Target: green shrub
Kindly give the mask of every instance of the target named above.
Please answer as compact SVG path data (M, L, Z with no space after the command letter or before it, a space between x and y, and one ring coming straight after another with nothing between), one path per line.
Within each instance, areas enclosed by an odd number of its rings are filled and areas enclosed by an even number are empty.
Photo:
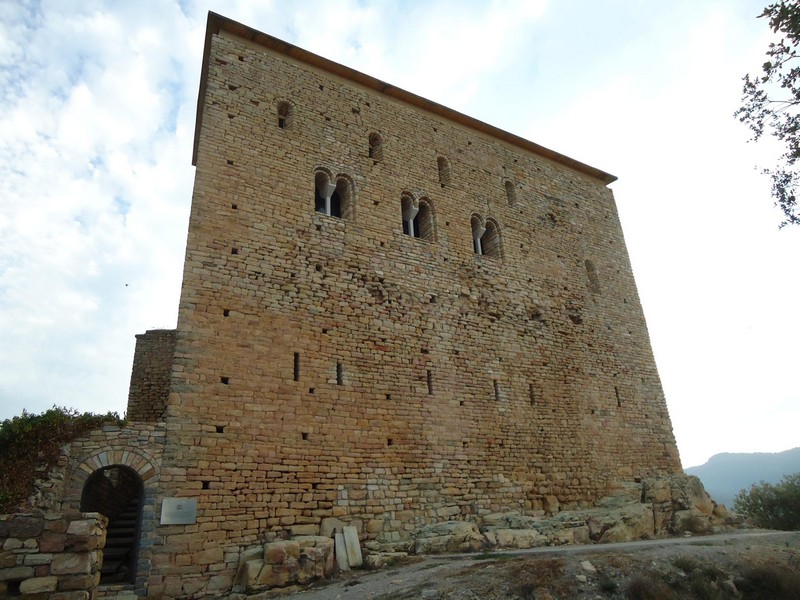
M773 485L762 482L758 485L754 485L748 490L741 490L734 499L734 510L739 513L750 517L757 526L770 529L787 530L800 530L800 472L792 475L784 476L780 483Z
M4 420L0 426L0 513L12 512L18 509L33 492L36 478L45 476L57 461L61 447L72 440L106 423L123 424L117 413L110 412L104 415L81 413L73 409L55 406L40 415L31 414L23 410L23 415Z

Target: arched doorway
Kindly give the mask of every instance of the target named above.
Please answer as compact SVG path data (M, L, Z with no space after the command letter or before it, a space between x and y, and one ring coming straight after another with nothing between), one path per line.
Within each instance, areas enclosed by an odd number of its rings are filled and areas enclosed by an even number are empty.
M103 561L100 584L134 582L143 495L143 485L141 477L131 468L121 465L112 465L95 471L86 481L82 492L80 509L84 512L98 512L109 518L106 541L103 551Z

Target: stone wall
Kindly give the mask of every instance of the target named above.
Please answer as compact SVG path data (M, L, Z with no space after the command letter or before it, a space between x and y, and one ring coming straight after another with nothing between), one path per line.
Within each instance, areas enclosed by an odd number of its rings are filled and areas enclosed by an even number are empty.
M318 533L323 518L358 524L364 540L386 544L406 542L417 528L440 520L466 520L482 514L589 507L622 482L678 473L680 462L608 178L602 173L436 108L400 101L397 90L212 15L202 82L196 149L196 174L168 407L161 487L165 496L197 498L197 524L158 528L163 543L155 551L149 593L218 591L235 576L237 550L266 540ZM485 229L481 256L472 238ZM422 237L407 235L414 217Z
M67 513L39 515L29 514L0 515L0 597L18 596L43 600L87 600L94 597L99 580L102 561L102 548L105 544L106 518L96 513L67 512Z
M169 394L170 376L175 348L176 334L175 330L149 330L143 334L136 335L136 344L130 385L126 418L132 421L154 422L163 420L164 412Z

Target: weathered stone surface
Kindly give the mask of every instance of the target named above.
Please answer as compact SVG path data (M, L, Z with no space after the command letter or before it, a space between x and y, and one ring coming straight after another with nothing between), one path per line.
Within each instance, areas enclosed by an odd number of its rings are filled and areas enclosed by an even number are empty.
M63 575L89 573L91 565L89 555L84 553L63 553L55 556L51 564L51 572L56 575Z
M352 526L345 526L343 530L346 550L349 564L352 568L356 568L362 565L363 561L358 533L356 527Z
M475 523L463 521L450 521L426 526L417 532L414 548L416 554L427 554L449 552L478 551L482 546L484 538L480 533Z
M332 517L322 518L319 535L332 538L335 532L342 532L343 528L346 524L339 519Z
M313 524L304 524L300 525L294 525L290 527L290 531L293 537L300 536L314 536L320 534L320 526Z
M549 539L538 531L531 529L497 529L493 531L497 547L506 548L529 548L546 545Z
M12 518L10 524L9 537L22 538L33 538L38 536L42 532L43 526L43 519L31 516L17 515Z
M58 583L58 577L54 576L47 576L45 577L36 577L22 581L20 585L20 592L23 594L38 594L46 592L51 592L56 590Z
M287 559L286 542L282 541L274 542L269 543L264 546L263 555L265 564L274 565L279 564L283 564Z
M19 580L32 577L34 576L34 568L29 566L19 566L2 569L0 569L0 580Z
M344 534L337 532L335 534L335 555L338 568L343 571L350 571L350 566L345 541Z

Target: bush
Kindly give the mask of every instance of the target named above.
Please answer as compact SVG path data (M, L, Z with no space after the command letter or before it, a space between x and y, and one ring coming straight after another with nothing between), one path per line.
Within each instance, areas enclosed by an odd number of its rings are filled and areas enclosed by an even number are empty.
M44 476L56 464L61 446L105 423L123 424L117 413L110 412L104 415L99 415L87 412L82 414L75 410L55 406L40 415L30 414L23 410L22 415L5 420L0 425L0 513L12 512L20 508L33 491L36 478Z
M789 568L772 565L753 567L744 572L742 576L735 580L735 584L746 600L795 600L800 597L800 575Z
M785 530L800 530L800 472L792 475L784 476L780 483L773 485L762 482L757 485L753 485L749 490L741 490L734 499L734 510L739 513L751 518L756 526L770 529Z

